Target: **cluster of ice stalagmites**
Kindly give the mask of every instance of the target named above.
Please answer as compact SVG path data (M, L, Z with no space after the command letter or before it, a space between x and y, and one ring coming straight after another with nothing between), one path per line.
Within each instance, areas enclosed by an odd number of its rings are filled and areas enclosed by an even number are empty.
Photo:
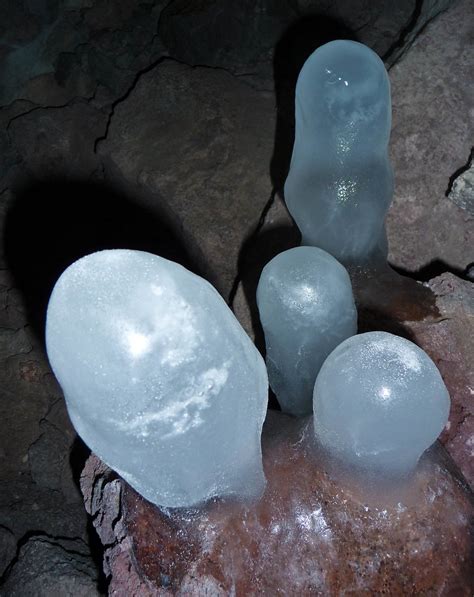
M258 288L258 304L266 339L270 382L284 410L296 415L313 413L316 439L345 462L365 467L401 472L412 469L422 452L434 441L448 419L449 397L436 367L423 351L404 339L386 333L356 334L356 312L349 275L341 263L368 263L387 254L383 219L392 194L392 175L386 152L390 126L389 80L382 62L371 50L357 43L339 41L322 46L307 60L297 84L296 139L285 192L288 206L303 234L303 246L280 254L264 268ZM220 296L207 282L178 265L148 253L114 249L89 255L70 266L57 281L48 308L46 336L50 363L62 387L73 424L88 446L147 499L161 506L176 507L196 505L213 496L259 496L264 488L260 438L267 402L267 376L263 360Z
M403 472L413 468L423 451L433 443L446 424L449 412L449 396L436 366L422 350L403 338L381 332L356 336L356 319L349 276L341 264L375 266L386 258L387 251L384 218L392 197L393 184L388 152L391 117L389 80L383 63L375 53L361 44L349 41L335 41L322 46L308 58L299 76L296 89L295 140L290 170L285 185L285 200L301 232L303 246L278 255L264 269L258 286L258 304L265 335L270 383L284 411L300 414L313 412L316 439L347 464L372 469Z

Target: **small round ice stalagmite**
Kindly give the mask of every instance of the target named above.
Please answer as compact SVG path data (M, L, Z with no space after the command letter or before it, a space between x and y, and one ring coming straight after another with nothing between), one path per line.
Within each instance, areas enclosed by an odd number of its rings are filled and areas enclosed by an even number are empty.
M322 247L345 265L372 262L387 259L387 244L384 221L393 193L393 177L388 155L388 145L391 123L390 83L383 62L372 50L362 44L350 41L337 40L321 46L306 61L300 73L296 87L295 138L290 169L285 185L285 201L302 234L302 244Z
M192 506L214 496L255 497L263 491L265 480L262 467L260 437L266 412L268 381L263 359L213 286L176 263L145 252L126 250L108 250L88 255L70 266L56 283L48 306L46 332L47 353L53 370L64 392L70 417L78 433L89 447L143 496L157 505L169 507Z
M424 351L408 340L385 332L370 332L351 337L339 345L327 358L317 378L314 390L314 428L317 439L330 452L348 465L371 471L400 474L408 472L415 467L421 455L438 437L448 420L450 400L446 387L436 366Z
M298 247L280 253L268 263L262 271L257 290L257 302L266 342L266 358L270 384L284 412L300 416L313 413L312 399L315 380L321 366L328 355L337 345L357 331L357 316L349 275L343 266L333 257L324 251L315 247Z

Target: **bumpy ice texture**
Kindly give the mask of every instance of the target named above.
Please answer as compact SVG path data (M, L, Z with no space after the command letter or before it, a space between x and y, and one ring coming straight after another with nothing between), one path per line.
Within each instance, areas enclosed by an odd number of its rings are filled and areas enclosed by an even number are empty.
M349 338L339 345L326 360L317 378L314 390L314 427L317 438L328 451L347 463L363 469L399 474L408 472L415 467L421 455L436 439L448 421L450 402L449 394L438 370L433 362L424 351L408 340L385 332L370 332Z
M263 360L223 300L210 284L179 265L149 253L127 250L110 250L92 254L77 261L62 274L53 291L48 308L46 331L47 351L52 368L64 392L70 417L77 431L89 447L142 495L155 504L168 507L191 506L216 495L257 496L262 492L265 482L262 466L260 436L266 411L268 382Z
M371 49L359 43L339 40L331 42L317 49L306 61L300 73L296 88L295 139L290 169L285 185L285 197L288 207L302 234L302 244L322 247L344 264L363 263L387 259L387 246L384 219L393 195L393 177L388 155L388 146L391 124L390 84L383 62Z
M324 251L315 247L298 247L281 253L271 260L263 269L257 290L257 301L266 343L266 358L270 384L284 412L299 415L311 414L313 410L313 390L316 377L325 359L337 345L357 331L357 316L349 275L343 266L334 258Z

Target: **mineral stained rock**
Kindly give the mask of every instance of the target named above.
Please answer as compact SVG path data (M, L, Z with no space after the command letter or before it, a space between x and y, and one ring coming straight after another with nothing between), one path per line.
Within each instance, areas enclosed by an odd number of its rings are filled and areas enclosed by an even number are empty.
M111 576L110 593L124 596L138 590L141 595L188 594L236 595L339 594L350 589L359 594L446 594L469 595L469 522L472 512L469 493L461 480L450 473L438 446L424 457L410 483L386 491L368 493L361 486L338 473L314 451L311 419L295 420L283 414L269 411L263 434L264 465L268 483L264 495L258 503L212 502L204 509L161 511L139 496L122 481L113 477L95 456L91 456L83 472L82 485L88 510L93 516L103 542L107 545L106 570Z

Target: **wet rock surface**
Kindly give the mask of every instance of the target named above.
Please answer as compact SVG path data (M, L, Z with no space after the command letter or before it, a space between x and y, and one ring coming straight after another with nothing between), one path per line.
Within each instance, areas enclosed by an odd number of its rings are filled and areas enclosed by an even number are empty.
M470 594L470 527L473 511L469 491L462 481L449 472L441 450L435 447L425 456L413 478L377 495L366 491L352 479L341 477L313 446L311 423L269 411L263 434L264 465L267 478L265 494L257 504L214 502L201 509L161 511L141 498L122 481L113 477L94 456L90 457L82 477L82 486L89 512L94 515L103 541L107 541L106 562L112 577L110 589L124 595L139 589L144 595L183 594L243 595L308 594L337 594L350 590L383 594Z

